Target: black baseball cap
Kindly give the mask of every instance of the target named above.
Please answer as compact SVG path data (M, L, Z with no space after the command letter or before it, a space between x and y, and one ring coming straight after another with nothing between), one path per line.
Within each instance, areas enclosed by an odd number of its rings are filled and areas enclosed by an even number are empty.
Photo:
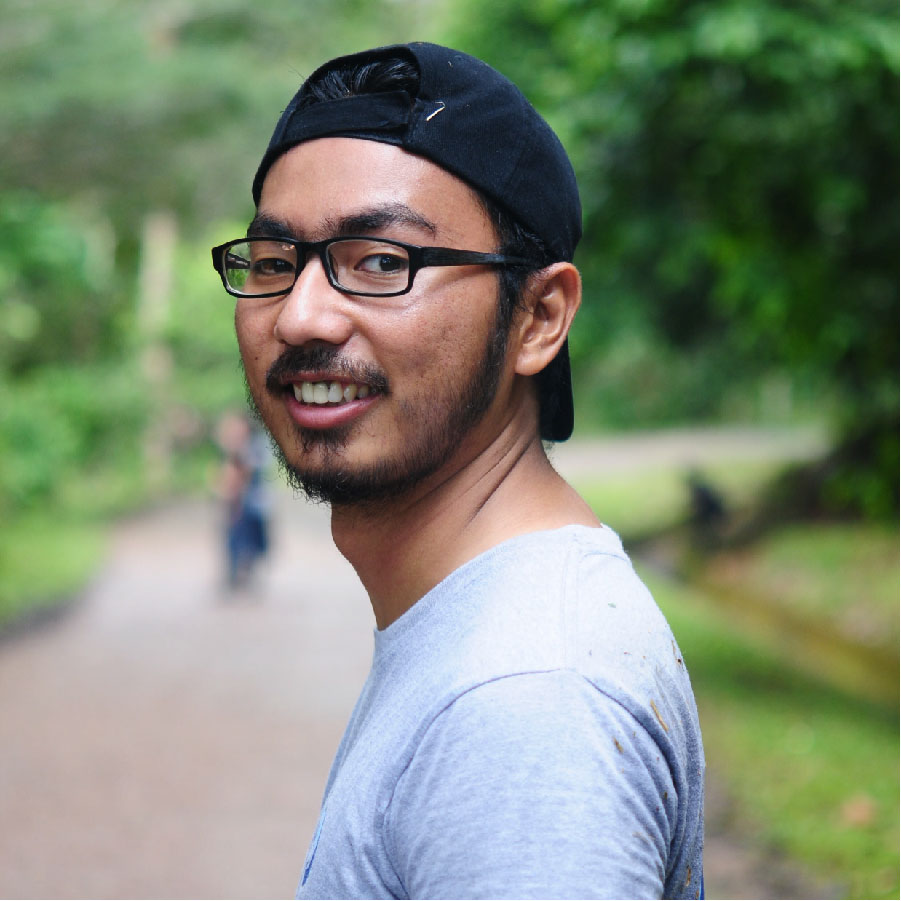
M253 200L258 205L265 176L275 160L295 145L326 136L354 137L391 144L435 162L489 197L543 241L556 261L571 261L581 234L581 205L574 171L564 148L554 132L514 84L486 63L465 53L433 44L420 42L379 48L338 58L324 64L310 76L281 115L253 181ZM415 97L402 90L354 95L298 107L307 83L318 81L328 70L364 65L397 56L409 60L419 71L419 84ZM564 441L571 435L573 426L572 385L567 341L553 361L536 376L541 404L540 433L543 440Z

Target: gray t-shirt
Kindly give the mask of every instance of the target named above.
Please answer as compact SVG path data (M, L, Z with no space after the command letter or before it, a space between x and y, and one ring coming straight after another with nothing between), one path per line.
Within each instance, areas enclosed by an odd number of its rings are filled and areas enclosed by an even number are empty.
M693 694L681 655L667 623L633 570L616 535L607 528L570 527L512 538L460 567L385 630L376 632L373 665L331 769L319 821L298 888L298 898L697 898L702 892L703 802L703 750Z

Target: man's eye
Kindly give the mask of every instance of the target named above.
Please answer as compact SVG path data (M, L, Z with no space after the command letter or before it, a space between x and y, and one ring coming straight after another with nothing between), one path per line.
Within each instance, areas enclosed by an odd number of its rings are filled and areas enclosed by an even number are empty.
M255 275L263 277L269 277L293 273L294 267L290 261L273 257L254 260L252 266L252 271Z
M355 268L360 271L372 274L395 274L407 271L408 261L405 256L382 252L368 255L362 258L357 264Z

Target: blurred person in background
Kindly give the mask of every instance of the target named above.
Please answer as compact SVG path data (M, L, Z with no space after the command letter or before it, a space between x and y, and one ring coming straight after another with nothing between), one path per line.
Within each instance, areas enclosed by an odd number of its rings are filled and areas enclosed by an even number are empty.
M702 897L703 751L691 685L673 635L614 535L551 466L543 442L567 440L574 426L567 334L581 299L580 277L571 260L581 233L581 208L573 169L558 138L512 83L478 59L437 45L414 43L331 60L309 76L280 118L253 183L256 214L245 236L213 249L214 265L236 302L236 328L252 405L271 433L291 484L331 506L332 538L357 571L372 601L376 626L372 669L339 747L297 890L300 898L410 898Z
M267 553L269 546L269 506L263 478L265 465L269 457L265 439L261 431L242 414L226 413L217 426L217 440L224 457L219 474L217 488L225 508L225 534L226 582L228 588L234 590L248 585L258 563Z

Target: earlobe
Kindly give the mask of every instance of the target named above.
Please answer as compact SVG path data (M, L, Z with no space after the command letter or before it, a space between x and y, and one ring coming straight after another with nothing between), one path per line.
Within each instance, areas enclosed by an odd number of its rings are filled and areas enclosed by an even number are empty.
M574 316L581 302L581 279L578 271L572 264L561 262L550 266L538 273L534 282L527 290L525 299L528 309L522 316L518 331L519 346L517 350L515 370L517 374L531 376L541 371L554 359L566 339Z

